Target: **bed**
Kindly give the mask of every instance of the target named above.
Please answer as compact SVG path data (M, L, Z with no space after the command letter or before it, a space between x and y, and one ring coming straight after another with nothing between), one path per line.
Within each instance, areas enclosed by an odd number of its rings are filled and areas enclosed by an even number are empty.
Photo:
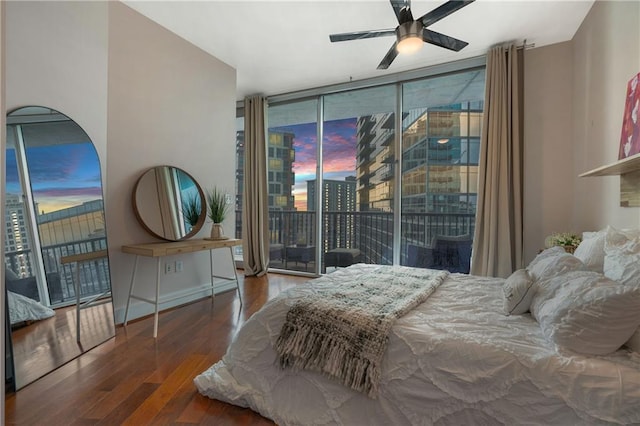
M626 268L608 268L622 275L616 281L595 270L589 259L596 252L604 258L604 249L592 250L590 246L588 256L569 255L559 248L544 250L529 266L506 279L448 273L426 299L393 322L381 361L379 385L374 395L348 387L326 374L301 368L282 368L281 353L276 349L279 337L291 308L301 301L351 280L361 279L381 270L414 274L415 268L358 264L334 272L282 293L250 318L238 332L224 357L194 379L194 384L203 395L239 406L248 407L281 425L397 425L526 424L571 425L640 423L640 356L628 341L640 324L640 283ZM585 327L583 321L595 319L595 323ZM606 232L595 235L604 241Z

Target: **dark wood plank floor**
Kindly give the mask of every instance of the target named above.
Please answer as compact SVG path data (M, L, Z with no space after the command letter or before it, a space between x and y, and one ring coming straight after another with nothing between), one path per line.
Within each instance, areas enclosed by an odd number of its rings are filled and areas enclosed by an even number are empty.
M213 305L210 298L161 313L157 340L153 338L153 317L148 317L116 329L116 337L97 347L15 393L7 395L5 425L159 425L174 424L195 425L274 425L270 421L249 410L206 398L199 394L192 383L193 378L222 357L238 328L267 301L283 290L308 280L308 278L270 274L266 277L241 278L241 287L245 306L241 310L236 291L232 291L217 295Z

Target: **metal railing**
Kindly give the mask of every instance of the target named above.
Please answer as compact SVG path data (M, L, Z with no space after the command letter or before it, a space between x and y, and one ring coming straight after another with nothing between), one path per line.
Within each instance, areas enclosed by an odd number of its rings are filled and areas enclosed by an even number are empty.
M76 302L76 292L74 282L77 264L73 263L61 265L60 257L103 250L107 249L107 242L105 236L85 240L41 247L47 280L47 287L52 308ZM100 295L111 288L108 258L101 258L90 262L84 262L80 266L79 274L80 282L80 298L86 298ZM27 287L37 286L35 277L33 273L33 266L35 262L34 254L31 249L18 251L5 252L5 266L17 273L26 265L26 273L21 278L21 285ZM33 293L30 289L24 288L24 292Z
M393 212L323 212L322 226L323 230L321 245L323 254L335 248L357 248L361 254L360 261L375 264L393 264L393 239L394 227ZM414 245L428 247L435 236L449 236L468 235L473 238L475 223L475 213L406 213L401 215L401 263L406 264L408 245ZM306 246L317 246L315 225L316 212L280 211L269 211L269 221L270 243L279 247ZM312 264L305 264L305 271L313 272L316 267ZM241 217L242 211L236 211L236 217Z

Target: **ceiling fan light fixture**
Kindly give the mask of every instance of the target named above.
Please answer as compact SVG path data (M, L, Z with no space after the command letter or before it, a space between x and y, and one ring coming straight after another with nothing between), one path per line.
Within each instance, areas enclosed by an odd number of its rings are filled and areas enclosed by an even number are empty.
M397 34L398 42L396 48L399 54L409 54L414 53L421 49L424 43L422 37L422 32L423 28L421 23L417 21L409 21L397 27Z

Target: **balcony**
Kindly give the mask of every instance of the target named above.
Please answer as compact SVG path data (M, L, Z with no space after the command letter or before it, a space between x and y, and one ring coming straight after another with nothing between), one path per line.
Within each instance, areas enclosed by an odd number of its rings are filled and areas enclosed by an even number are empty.
M76 293L74 284L75 264L60 265L60 258L64 256L108 249L106 240L103 236L85 240L42 247L42 251L47 278L47 282L51 304L55 308L76 303ZM87 298L99 295L110 289L110 280L108 259L103 258L93 261L80 269L81 299ZM31 250L24 250L20 251L5 252L5 265L15 270L19 263L33 265L36 261ZM25 288L24 291L32 294L37 291L35 277L31 275L20 280L23 286L35 287L29 289Z
M272 267L313 273L316 269L315 253L312 259L305 259L305 263L287 262L285 247L315 247L320 245L322 254L337 248L358 249L361 253L359 261L372 264L391 264L393 260L393 237L394 227L393 214L389 212L324 212L322 222L324 230L320 243L316 241L316 212L280 211L269 211L270 246L278 248L278 258L272 259ZM401 216L403 238L401 245L401 263L405 265L407 257L407 244L429 246L435 235L451 236L467 234L473 236L475 224L475 214L471 213L448 214L436 213L408 213ZM236 211L236 217L241 217L242 211ZM324 270L323 259L321 259L321 270Z

